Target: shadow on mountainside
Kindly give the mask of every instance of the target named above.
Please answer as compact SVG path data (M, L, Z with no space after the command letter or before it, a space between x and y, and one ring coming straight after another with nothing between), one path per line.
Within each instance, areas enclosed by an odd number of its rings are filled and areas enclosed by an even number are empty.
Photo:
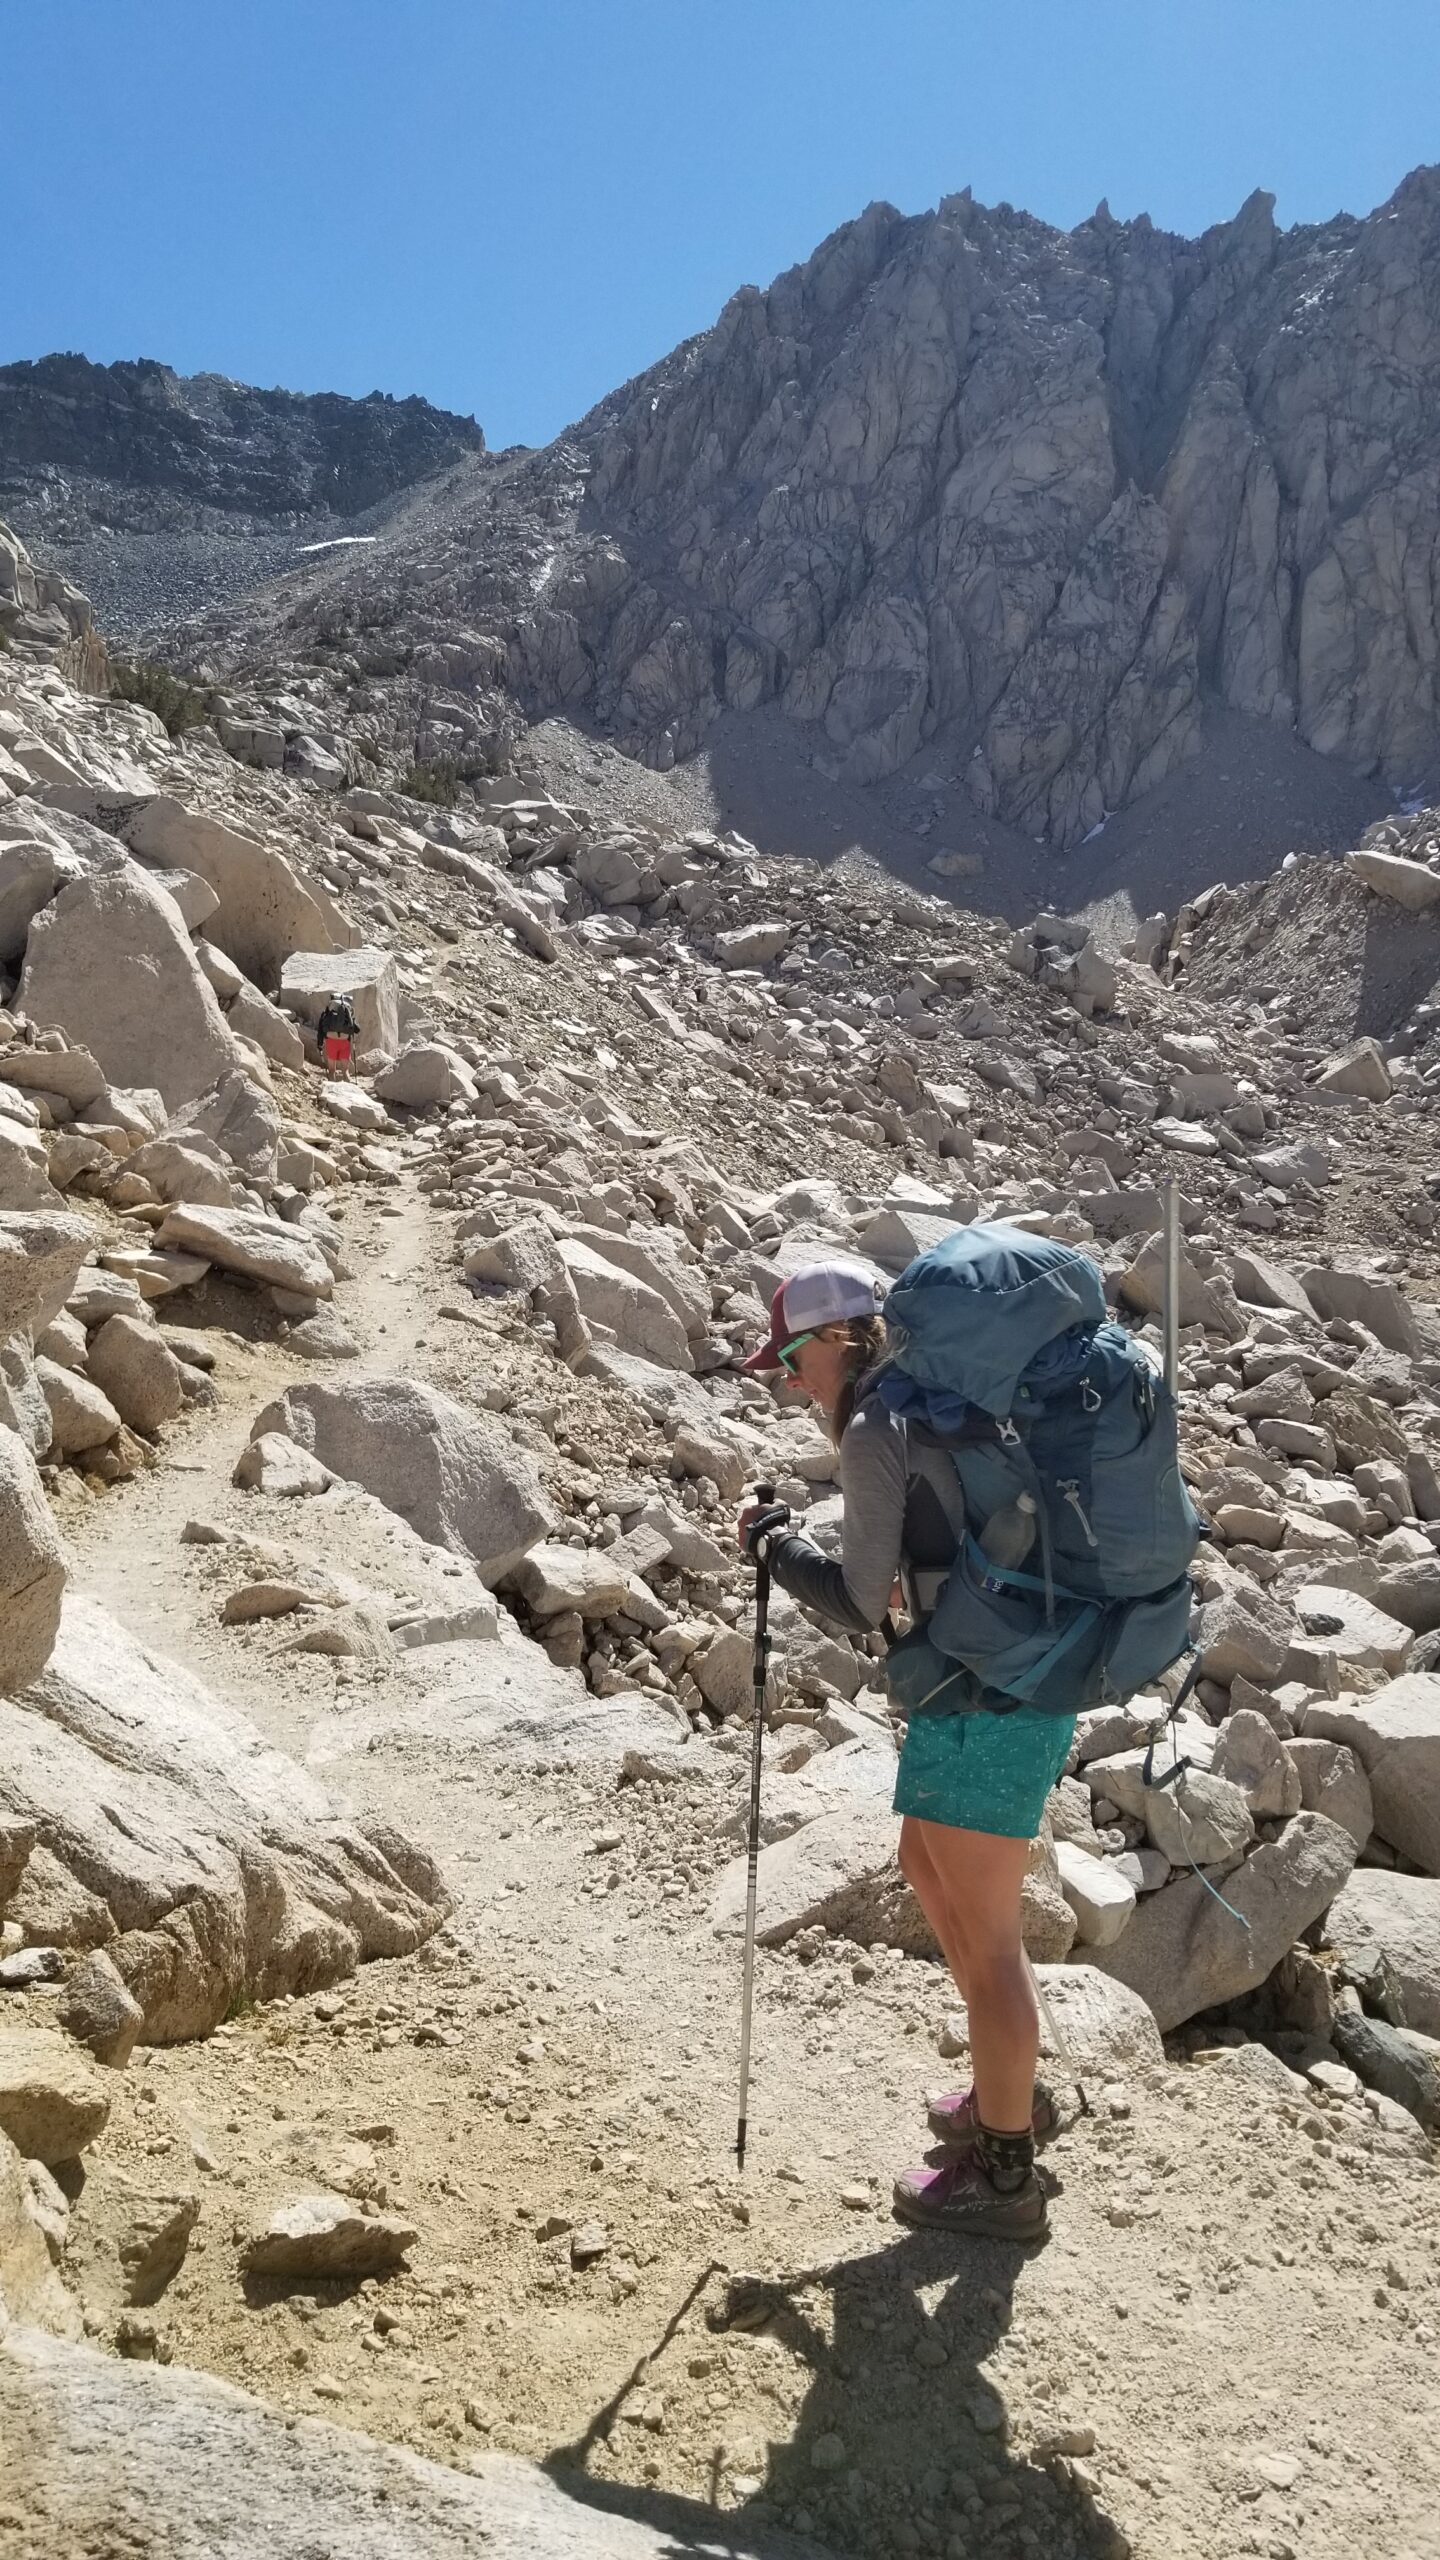
M715 2552L753 2560L815 2546L854 2560L901 2552L983 2552L986 2560L1013 2560L1038 2549L1050 2560L1111 2560L1128 2546L1061 2448L1043 2467L1008 2451L1005 2398L983 2369L1011 2326L1014 2289L1027 2254L1011 2245L907 2231L862 2255L781 2277L727 2277L713 2265L701 2275L651 2353L597 2414L581 2439L552 2453L544 2467L574 2496L672 2535L675 2555ZM708 2501L596 2479L589 2471L591 2456L713 2279L707 2325L717 2337L773 2350L804 2378L804 2397L789 2434L757 2446L751 2474L726 2470L717 2446ZM719 2507L722 2478L739 2503Z
M1394 805L1390 793L1267 723L1212 706L1207 708L1203 754L1109 820L1095 840L1064 853L981 816L952 776L953 758L939 748L921 751L904 773L870 788L830 779L807 760L818 739L774 711L722 717L710 734L703 756L722 824L736 827L767 853L834 861L848 853L866 856L894 877L970 910L1022 923L1042 909L1093 914L1113 939L1123 938L1139 916L1176 906L1218 880L1235 883L1266 877L1288 851L1345 850ZM949 883L925 867L943 851L980 856L984 867L973 877Z
M1433 915L1416 915L1377 899L1370 900L1365 921L1364 951L1355 1032L1384 1039L1393 1033L1418 1003L1433 997L1440 986L1440 924Z

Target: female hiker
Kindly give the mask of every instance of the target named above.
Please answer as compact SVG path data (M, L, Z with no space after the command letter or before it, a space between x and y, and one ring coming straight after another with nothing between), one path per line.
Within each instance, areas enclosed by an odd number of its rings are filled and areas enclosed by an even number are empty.
M894 1802L900 1816L899 1866L919 1899L968 2010L974 2088L939 2098L927 2109L930 2132L949 2155L941 2168L907 2170L893 2189L896 2211L910 2222L986 2236L1036 2240L1047 2230L1047 2202L1034 2170L1035 2145L1056 2128L1054 2100L1035 2080L1040 2021L1021 1938L1021 1889L1030 1847L1073 1738L1074 1717L1020 1707L1011 1712L918 1713L911 1718L900 1758ZM830 1560L791 1526L785 1508L750 1505L740 1514L739 1541L793 1597L854 1633L875 1630L885 1621L896 1584L913 1621L928 1616L955 1560L965 1526L964 1500L953 1462L933 1436L892 1412L874 1389L885 1340L869 1275L838 1260L800 1270L775 1293L768 1341L744 1364L750 1372L788 1373L826 1417L839 1450L844 1511L842 1560Z

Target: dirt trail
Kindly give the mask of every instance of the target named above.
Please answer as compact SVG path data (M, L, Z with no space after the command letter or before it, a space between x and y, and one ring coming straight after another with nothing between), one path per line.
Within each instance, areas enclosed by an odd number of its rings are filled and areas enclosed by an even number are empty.
M1430 2381L1437 2340L1434 2173L1396 2137L1356 2140L1338 2112L1278 2097L1232 2062L1167 2066L1106 2087L1052 2150L1055 2236L1039 2255L900 2232L888 2213L889 2177L919 2154L922 2094L964 2072L935 2051L950 1999L933 1966L836 1942L760 1958L751 2162L742 2186L732 2164L739 1956L709 1928L710 1883L735 1846L717 1833L744 1795L743 1758L678 1787L616 1787L611 1773L540 1777L448 1740L385 1732L338 1773L363 1804L413 1829L445 1860L458 1901L453 1926L415 1962L373 1965L349 1987L239 2017L204 2045L147 2051L117 2084L113 2121L75 2220L76 2250L104 2260L126 2180L200 2188L205 2210L187 2262L156 2315L167 2352L261 2391L291 2412L334 2415L453 2463L494 2445L581 2466L639 2511L662 2489L755 2521L780 2518L847 2554L1121 2554L1337 2560L1359 2548L1423 2560L1440 2503ZM280 1345L221 1348L218 1406L172 1435L155 1469L72 1522L80 1580L136 1632L243 1701L274 1739L305 1758L359 1676L346 1664L285 1652L275 1628L220 1628L225 1550L178 1543L192 1514L242 1534L304 1543L314 1506L242 1495L229 1478L255 1409L306 1369ZM450 1228L419 1196L411 1169L397 1190L352 1196L346 1223L355 1275L336 1295L366 1365L455 1379ZM283 2195L319 2184L383 2199L418 2227L409 2271L379 2285L241 2289L232 2241ZM732 2279L749 2273L768 2288L730 2321Z
M398 1190L351 1195L348 1233L354 1240L353 1278L340 1284L335 1304L361 1348L358 1360L322 1367L288 1352L283 1341L253 1341L206 1326L197 1337L216 1352L219 1401L168 1433L154 1464L125 1488L120 1498L97 1502L67 1486L73 1504L65 1522L85 1588L139 1637L174 1653L183 1649L177 1629L175 1559L180 1529L194 1513L217 1517L215 1496L225 1487L255 1412L301 1378L413 1368L444 1278L444 1240L431 1237L431 1223L408 1177ZM229 1516L256 1531L254 1507L235 1495L229 1505ZM361 1226L373 1224L372 1234L360 1243ZM214 1665L193 1663L203 1677Z

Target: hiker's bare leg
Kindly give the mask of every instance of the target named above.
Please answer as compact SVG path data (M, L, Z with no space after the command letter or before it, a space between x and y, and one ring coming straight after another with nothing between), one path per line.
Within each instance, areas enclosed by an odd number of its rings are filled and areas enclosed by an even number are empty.
M926 1835L933 1827L907 1815L902 1821L898 1853L900 1868L920 1903L962 1998L968 1999L965 1941L944 1891L942 1881L928 1850Z
M916 1827L945 1911L945 1929L936 1928L943 1947L952 1935L961 1945L977 2108L981 2122L994 2131L1015 2132L1030 2128L1040 2033L1038 2008L1024 1956L1021 1932L1021 1889L1029 1858L1029 1842L920 1821Z

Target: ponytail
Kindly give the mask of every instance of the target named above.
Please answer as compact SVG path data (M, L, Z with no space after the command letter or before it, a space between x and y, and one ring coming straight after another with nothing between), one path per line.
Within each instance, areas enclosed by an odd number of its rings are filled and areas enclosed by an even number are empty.
M882 1356L884 1348L884 1327L880 1317L856 1319L847 1325L846 1332L854 1359L829 1422L832 1439L837 1448L854 1413L861 1382Z

